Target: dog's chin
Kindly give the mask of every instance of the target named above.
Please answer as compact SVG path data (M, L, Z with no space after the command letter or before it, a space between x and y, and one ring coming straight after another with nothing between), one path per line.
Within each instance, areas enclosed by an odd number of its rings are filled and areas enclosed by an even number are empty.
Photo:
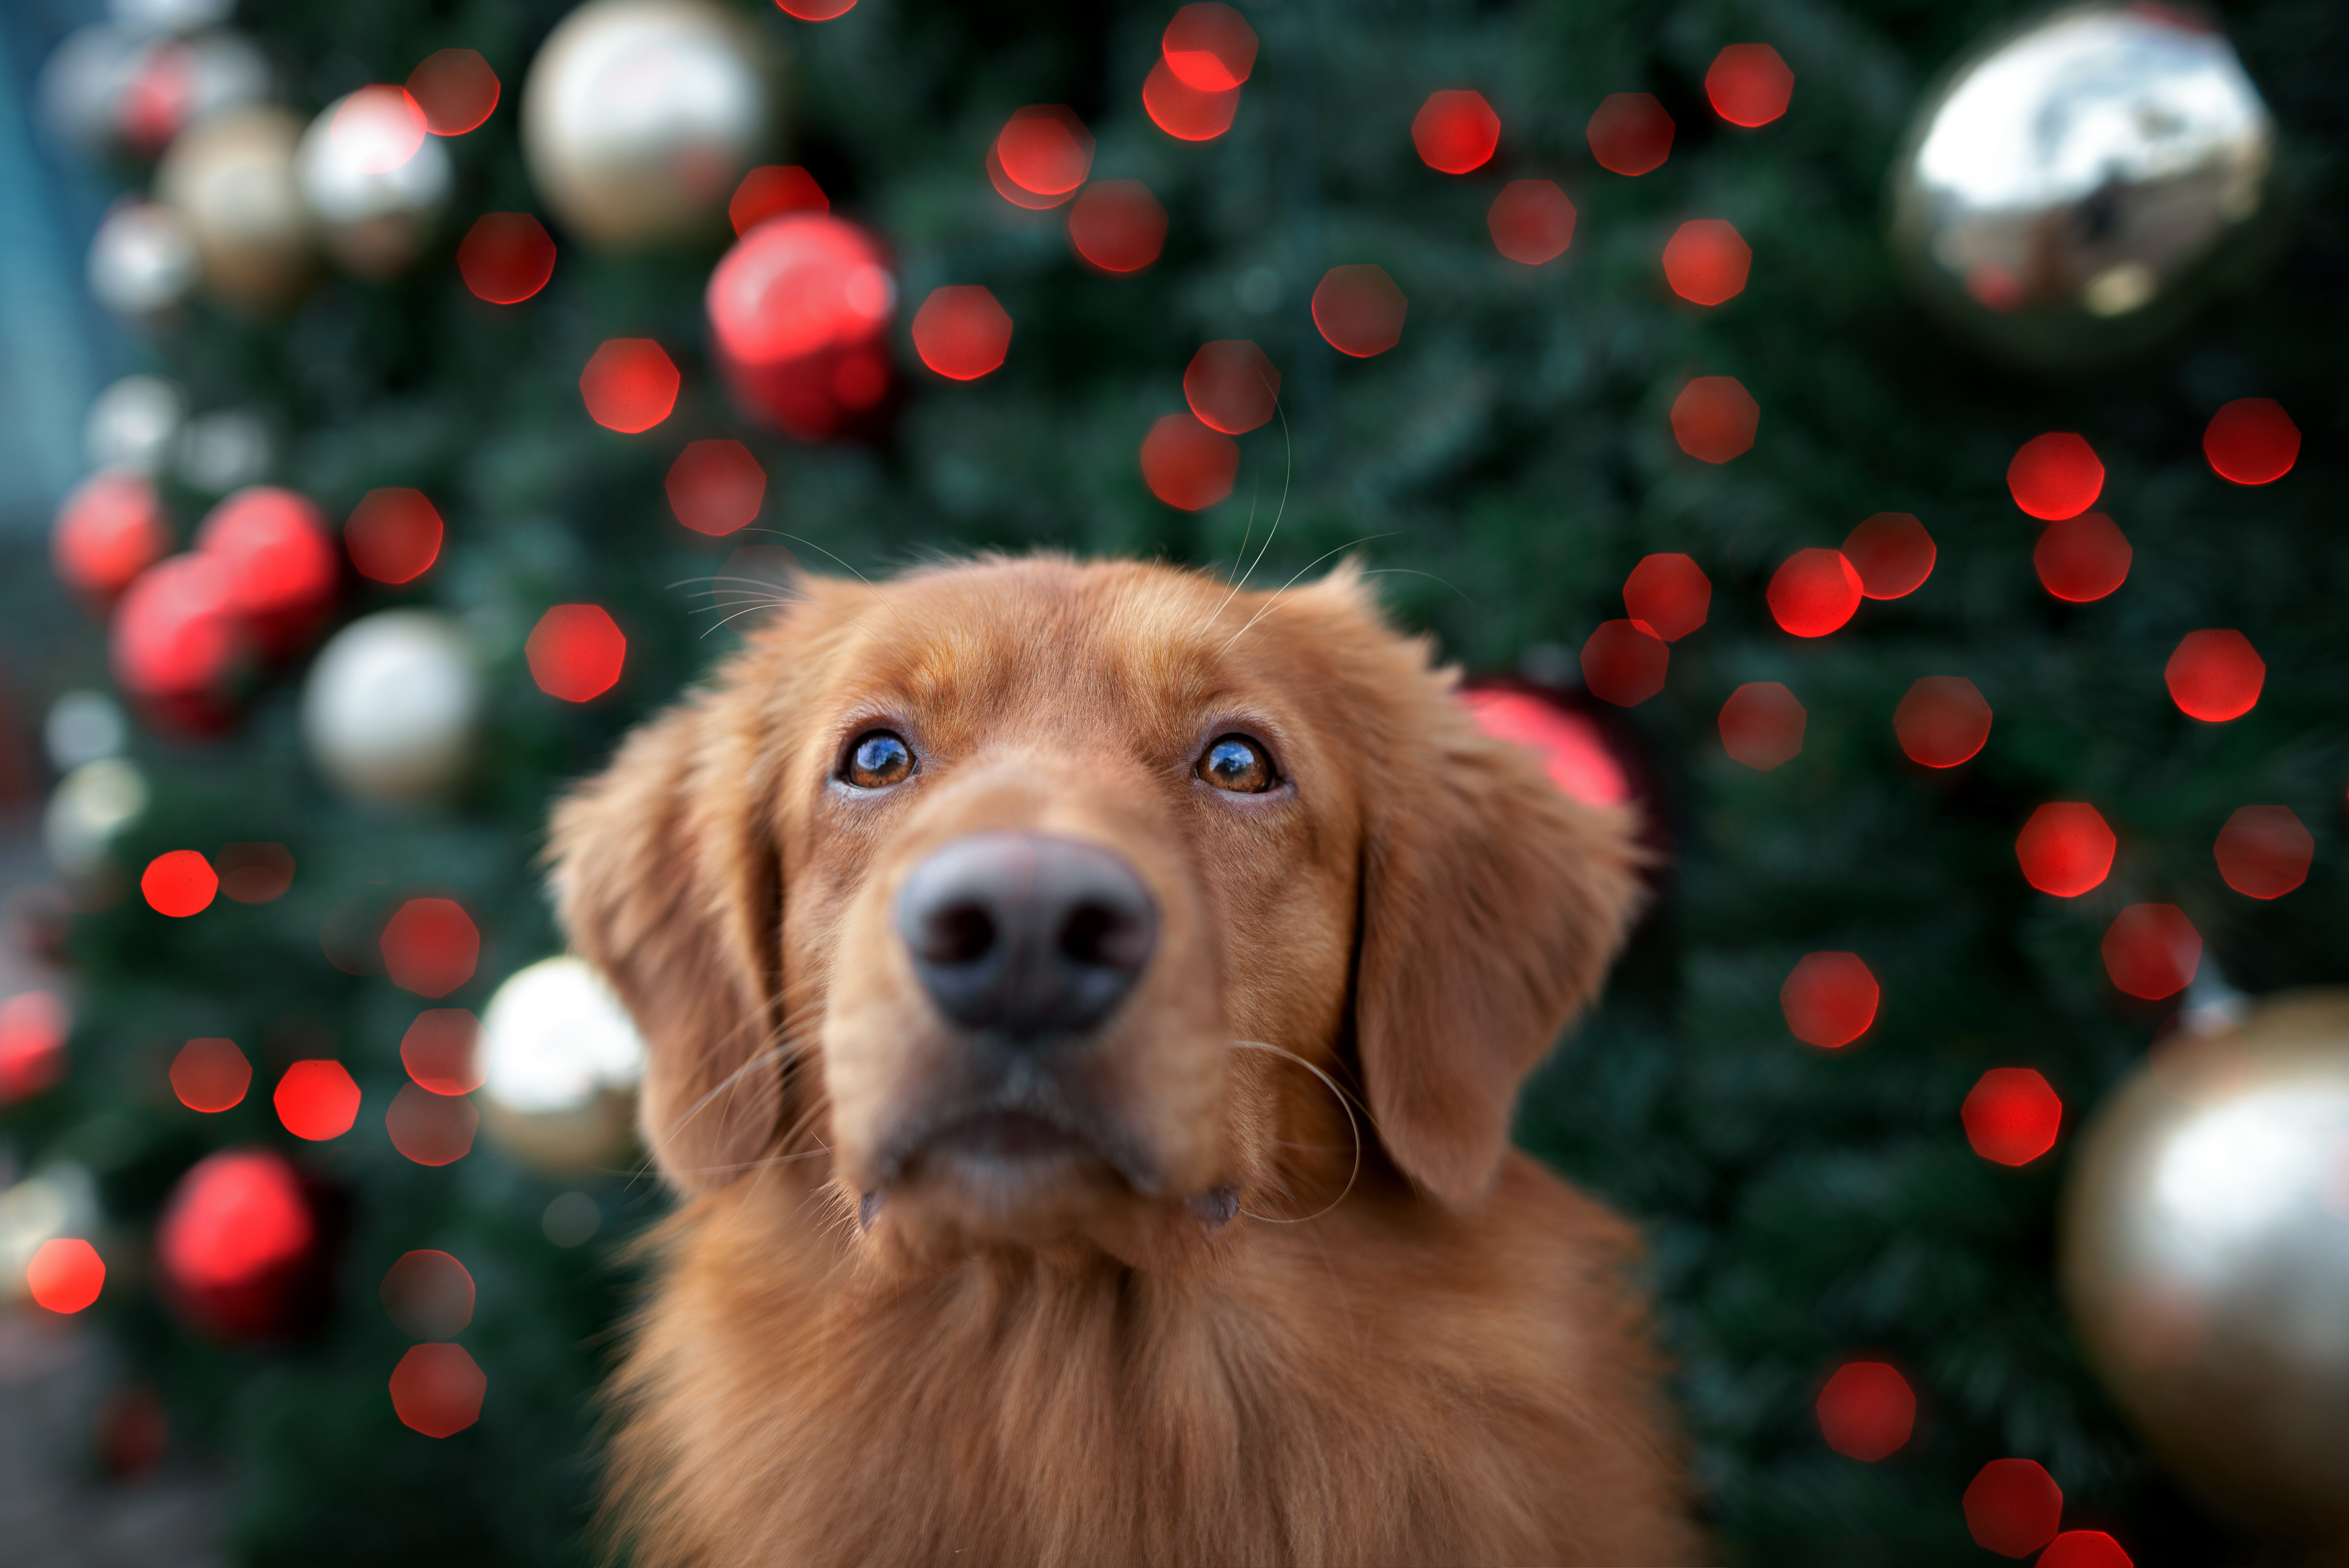
M993 1245L1039 1246L1082 1237L1115 1208L1142 1201L1133 1184L1091 1140L1051 1120L1024 1110L995 1109L947 1122L916 1144L897 1162L894 1178L864 1195L862 1216L869 1225L881 1225L926 1253Z

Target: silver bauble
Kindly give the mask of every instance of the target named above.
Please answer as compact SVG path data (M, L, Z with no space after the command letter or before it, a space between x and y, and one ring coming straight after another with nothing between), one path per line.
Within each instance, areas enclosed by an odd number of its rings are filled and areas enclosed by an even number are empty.
M191 294L202 273L202 260L196 242L181 215L161 203L126 198L109 211L92 238L86 275L93 296L109 311L130 320L152 324L171 314Z
M360 618L335 634L313 663L303 695L302 728L315 763L336 784L357 797L380 802L405 802L446 794L462 781L474 756L483 700L482 683L470 644L452 621L427 610L390 610Z
M52 863L68 883L101 882L110 870L109 851L115 836L143 814L150 801L150 790L141 772L128 758L104 756L67 771L51 794L43 815L43 842Z
M639 245L716 228L737 182L768 148L778 122L778 79L769 37L735 15L700 0L588 0L554 29L530 67L522 99L522 142L533 180L550 210L585 240L613 247Z
M615 1171L627 1159L634 1143L636 1089L643 1072L645 1045L629 1016L596 973L576 957L558 955L529 965L502 982L483 1011L479 1048L483 1082L479 1096L486 1132L507 1154L545 1173L569 1176Z
M272 84L268 62L257 46L241 34L214 30L189 37L172 37L145 25L127 26L100 23L80 28L62 41L44 67L38 90L42 119L53 136L88 154L119 152L152 157L186 128L222 111L265 100Z
M2002 356L2047 369L2089 368L2153 346L2255 269L2277 231L2273 119L2227 39L2213 24L2175 6L2100 2L2056 11L2004 36L1961 64L1920 108L1894 171L1892 236L1896 250L1927 303L1972 341Z
M158 169L155 194L183 222L202 258L202 287L219 300L249 309L266 310L287 303L309 278L312 257L311 219L301 197L295 170L295 153L302 128L279 108L235 109L192 127L173 141Z
M403 270L422 249L449 198L452 182L451 163L440 138L422 131L419 116L414 139L401 138L398 115L417 112L398 93L372 88L335 101L315 118L296 152L299 184L327 250L345 268L366 276L385 277Z
M171 382L149 374L128 376L109 385L93 400L84 423L85 452L95 468L122 468L150 474L159 471L168 460L181 434L187 412L185 395Z
M2291 992L2256 1006L2239 1026L2207 1017L2157 1044L2151 1060L2096 1112L2081 1137L2063 1207L2059 1264L2062 1286L2088 1354L2117 1402L2178 1475L2223 1509L2267 1531L2338 1542L2349 1530L2349 990Z

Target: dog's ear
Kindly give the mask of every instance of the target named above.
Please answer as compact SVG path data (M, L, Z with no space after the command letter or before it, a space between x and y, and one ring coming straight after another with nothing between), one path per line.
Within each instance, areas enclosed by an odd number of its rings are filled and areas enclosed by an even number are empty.
M1596 993L1639 894L1630 812L1588 807L1565 796L1529 751L1486 736L1454 694L1457 672L1429 669L1427 645L1386 635L1354 678L1370 749L1359 785L1362 792L1361 909L1354 1019L1360 1064L1371 1113L1391 1158L1421 1188L1454 1208L1474 1207L1489 1188L1506 1151L1516 1088L1573 1014Z
M608 977L647 1038L648 1056L640 1098L640 1127L647 1147L671 1181L689 1191L723 1186L766 1150L777 1130L783 1099L781 1066L771 1059L779 995L781 869L760 728L742 697L724 686L695 697L630 735L605 771L574 790L554 812L551 849L558 915L575 950Z

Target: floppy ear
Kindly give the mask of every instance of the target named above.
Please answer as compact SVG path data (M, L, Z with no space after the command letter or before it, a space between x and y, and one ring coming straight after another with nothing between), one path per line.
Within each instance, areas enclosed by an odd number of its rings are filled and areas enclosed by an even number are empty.
M1355 992L1356 1040L1370 1107L1390 1156L1419 1186L1454 1209L1475 1205L1488 1190L1506 1150L1516 1088L1574 1012L1594 995L1622 938L1638 891L1630 812L1587 807L1565 796L1528 751L1485 736L1453 693L1457 671L1430 671L1425 644L1389 637L1388 645L1410 656L1371 692L1381 753L1365 774L1360 948Z
M672 1181L689 1191L723 1186L769 1148L782 1106L782 1066L760 1059L773 1045L780 965L781 870L759 730L735 695L723 689L697 696L631 734L605 770L574 791L554 812L551 852L558 913L575 950L608 977L647 1038L648 1054L638 1113L646 1145Z

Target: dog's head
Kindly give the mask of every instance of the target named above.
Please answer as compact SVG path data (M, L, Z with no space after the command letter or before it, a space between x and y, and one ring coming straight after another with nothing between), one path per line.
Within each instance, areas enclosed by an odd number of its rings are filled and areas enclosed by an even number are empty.
M554 832L561 913L578 949L610 976L650 1042L642 1117L647 1142L672 1181L703 1191L783 1161L819 1170L874 1245L927 1256L982 1246L1087 1242L1131 1261L1189 1245L1238 1212L1290 1216L1340 1191L1356 1152L1451 1207L1475 1205L1499 1165L1516 1085L1602 975L1635 888L1627 821L1566 799L1529 754L1483 736L1422 643L1391 632L1350 570L1305 589L1255 594L1165 566L1033 558L927 569L876 587L814 577L704 692L630 737L607 771L562 804ZM1340 1085L1369 1111L1353 1142Z

